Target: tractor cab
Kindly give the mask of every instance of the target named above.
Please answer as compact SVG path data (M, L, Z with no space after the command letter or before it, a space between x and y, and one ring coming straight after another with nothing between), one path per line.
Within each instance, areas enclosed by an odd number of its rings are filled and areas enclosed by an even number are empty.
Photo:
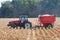
M26 15L21 15L19 19L23 24L24 21L28 21L28 16Z
M21 21L20 25L24 28L31 28L32 26L31 22L29 21L28 20L28 16L26 15L21 15L19 19Z

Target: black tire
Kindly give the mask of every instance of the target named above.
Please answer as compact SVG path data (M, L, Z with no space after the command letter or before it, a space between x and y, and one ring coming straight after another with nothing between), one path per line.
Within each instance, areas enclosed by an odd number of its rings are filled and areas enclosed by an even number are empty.
M29 22L25 22L27 23L23 23L23 27L24 29L27 28L28 29L32 27L32 24Z
M7 26L10 26L8 23Z
M45 28L46 29L47 29L46 25Z
M49 29L54 27L53 26L52 24L48 24L47 23L46 28L48 27Z
M17 28L17 27L15 24L11 24L12 29L13 28Z

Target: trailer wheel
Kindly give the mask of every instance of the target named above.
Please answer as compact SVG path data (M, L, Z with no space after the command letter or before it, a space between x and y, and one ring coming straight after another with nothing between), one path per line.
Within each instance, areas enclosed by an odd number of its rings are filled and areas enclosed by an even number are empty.
M45 28L46 29L47 29L46 25Z
M46 27L50 28L48 29L53 28L53 25L51 24L47 24Z
M24 23L23 27L27 29L31 28L32 26L33 25L29 22L25 22L27 23Z

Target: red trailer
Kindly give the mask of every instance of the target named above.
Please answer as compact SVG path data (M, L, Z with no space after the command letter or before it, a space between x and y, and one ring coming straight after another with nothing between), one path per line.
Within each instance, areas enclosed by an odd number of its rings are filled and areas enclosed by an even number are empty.
M46 27L51 28L53 28L54 24L56 20L56 17L53 15L41 15L41 17L40 15L38 19L41 25L42 23L43 25L44 26L39 25L41 26L35 26L38 27L43 27L48 28Z

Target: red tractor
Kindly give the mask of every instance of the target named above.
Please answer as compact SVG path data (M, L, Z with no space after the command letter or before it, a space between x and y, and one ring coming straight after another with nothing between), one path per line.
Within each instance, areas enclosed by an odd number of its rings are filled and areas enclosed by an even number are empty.
M27 28L31 28L32 26L31 22L28 21L28 16L24 15L21 15L19 19L20 20L10 21L8 25L9 26L13 27L11 28L16 28L21 27L19 28L23 27L24 29Z

